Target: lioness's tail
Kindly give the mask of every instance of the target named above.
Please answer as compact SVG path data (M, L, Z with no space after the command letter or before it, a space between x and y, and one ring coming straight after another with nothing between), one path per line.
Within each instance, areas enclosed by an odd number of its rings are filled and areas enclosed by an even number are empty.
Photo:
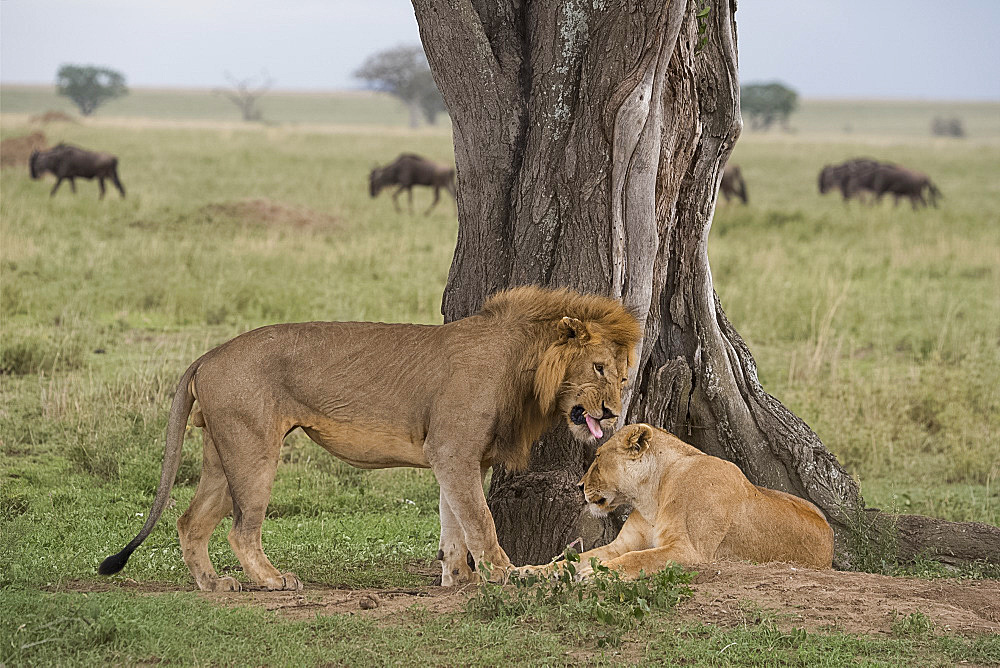
M169 415L161 477L153 503L144 525L136 537L119 552L106 558L99 566L98 574L109 575L116 573L122 569L135 549L148 537L168 502L170 492L176 476L181 458L183 441L188 418L195 399L190 390L191 380L205 356L193 363L181 378L173 399Z

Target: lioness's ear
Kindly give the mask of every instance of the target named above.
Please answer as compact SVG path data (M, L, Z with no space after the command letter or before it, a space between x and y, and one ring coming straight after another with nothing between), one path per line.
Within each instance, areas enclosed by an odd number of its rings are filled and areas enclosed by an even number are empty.
M570 340L574 340L578 343L584 343L590 339L590 333L586 326L581 320L567 316L561 319L557 326L561 342L566 342Z
M636 429L629 434L626 438L627 448L630 456L637 457L641 455L649 446L653 434L652 429L648 424L638 424Z

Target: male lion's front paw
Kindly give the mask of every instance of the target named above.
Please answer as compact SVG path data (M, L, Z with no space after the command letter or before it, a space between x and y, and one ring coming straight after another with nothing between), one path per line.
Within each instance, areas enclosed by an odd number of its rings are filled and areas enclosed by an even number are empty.
M226 576L224 577L214 577L199 583L199 587L204 591L221 592L239 592L242 588L241 584L233 577Z
M303 585L294 573L286 573L281 576L283 586L280 588L284 590L298 591L303 589Z
M449 569L445 564L442 569L441 586L447 587L465 585L476 581L476 576L474 571L467 567L457 567Z
M301 590L303 586L300 580L292 573L285 573L275 577L259 583L265 589L271 591L294 591Z

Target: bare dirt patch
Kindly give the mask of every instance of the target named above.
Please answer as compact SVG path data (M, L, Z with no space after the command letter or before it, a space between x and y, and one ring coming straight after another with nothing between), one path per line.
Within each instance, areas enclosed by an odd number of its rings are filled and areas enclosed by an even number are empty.
M474 593L475 587L450 588L430 586L405 589L341 589L313 586L299 592L277 592L255 591L245 592L243 600L234 599L232 594L202 594L206 598L225 605L244 605L248 603L279 612L283 616L293 619L300 619L320 614L344 614L359 615L374 619L392 617L416 605L434 614L446 614L460 612Z
M890 632L894 621L900 617L919 612L931 619L934 630L965 635L1000 632L1000 582L993 580L924 579L886 576L864 573L811 570L787 564L754 565L737 563L721 563L696 566L695 596L677 609L681 615L709 623L725 626L737 625L755 614L754 605L776 615L778 626L797 626L809 629L834 628L853 633L881 634Z
M335 216L301 206L288 204L264 198L251 198L230 202L210 204L199 209L199 215L211 220L218 219L231 220L251 225L259 225L271 227L289 227L299 229L316 229L336 227L339 222Z
M31 116L28 122L40 124L46 124L60 122L75 123L79 123L79 121L70 115L60 111L54 111L50 110L38 115Z
M820 571L784 564L753 565L738 563L700 564L693 587L695 595L677 608L677 614L685 621L705 623L727 628L755 622L763 615L772 616L778 626L868 634L890 634L895 621L917 612L929 618L935 632L965 635L1000 634L1000 581L908 578L839 571ZM221 605L252 605L275 611L289 619L301 619L320 614L351 614L376 619L390 618L416 605L435 615L461 612L477 589L473 586L450 588L431 586L391 589L343 589L307 583L303 592L271 592L251 588L239 593L201 593L201 597ZM192 589L159 583L141 583L128 579L117 582L68 581L52 590L87 592L121 589L151 595Z
M28 165L31 153L36 150L45 150L47 146L46 135L38 130L27 135L7 139L0 142L0 167L19 167Z

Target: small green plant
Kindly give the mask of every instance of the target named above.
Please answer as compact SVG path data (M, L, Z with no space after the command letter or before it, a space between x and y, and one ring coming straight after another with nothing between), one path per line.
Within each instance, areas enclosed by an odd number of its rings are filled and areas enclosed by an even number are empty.
M707 39L708 17L711 11L711 5L707 4L700 7L696 15L699 39L695 48L695 53L698 54L702 52L707 44Z
M579 577L580 554L568 547L564 552L558 569L552 578L540 578L534 575L522 578L514 576L507 587L488 582L489 564L480 564L480 570L486 578L480 585L477 594L469 603L468 611L482 619L515 618L530 616L549 619L555 616L565 622L581 621L598 622L603 626L595 632L598 646L619 643L622 634L635 626L655 610L668 610L692 595L690 584L695 574L675 564L650 575L642 574L638 580L624 580L619 572L591 559L592 573L585 578Z
M860 508L848 516L848 541L850 553L850 570L888 575L894 574L899 569L899 554L898 541L894 523L890 517L878 511L870 511Z
M914 612L904 616L893 610L893 621L890 629L895 637L908 637L919 636L927 634L932 630L932 623L928 616L919 611Z
M10 492L9 490L4 489L0 491L0 519L7 520L11 520L25 513L30 508L30 503L26 495L19 491Z

